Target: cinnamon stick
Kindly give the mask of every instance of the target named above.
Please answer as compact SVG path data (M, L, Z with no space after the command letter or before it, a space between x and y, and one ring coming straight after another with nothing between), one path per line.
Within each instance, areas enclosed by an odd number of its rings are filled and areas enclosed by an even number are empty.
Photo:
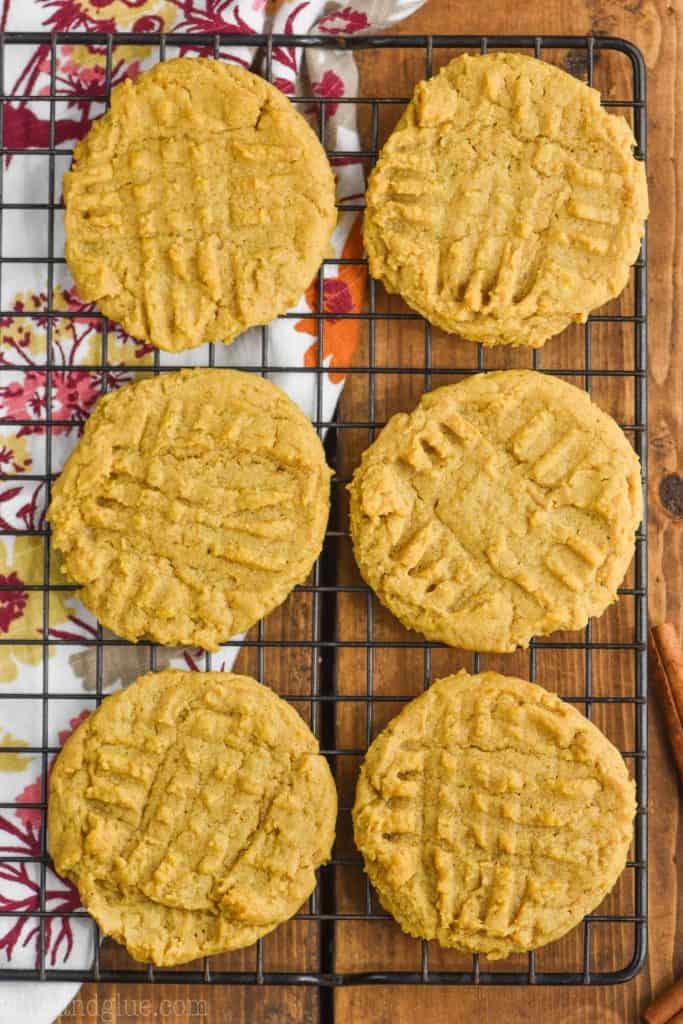
M683 783L683 651L679 642L677 631L671 623L664 623L651 629L650 634L650 645L652 676L665 719L668 736L678 771L680 781ZM683 997L679 1008L683 1010Z
M683 977L677 980L674 985L657 998L646 1010L643 1014L643 1020L648 1024L678 1024L683 1017Z

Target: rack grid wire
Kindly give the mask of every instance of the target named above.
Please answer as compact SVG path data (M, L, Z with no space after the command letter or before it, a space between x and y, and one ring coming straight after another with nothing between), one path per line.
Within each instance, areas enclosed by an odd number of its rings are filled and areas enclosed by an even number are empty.
M317 888L298 919L315 927L317 969L295 970L269 967L262 939L257 943L253 967L223 970L212 957L199 965L170 970L135 964L106 966L95 924L95 957L89 970L59 969L46 963L46 923L63 916L83 918L83 912L62 913L46 907L46 885L50 866L43 827L40 857L0 856L0 862L38 861L41 904L34 914L39 932L37 967L0 969L0 980L152 981L321 986L320 1019L332 1019L331 990L336 986L354 984L594 985L628 981L646 960L647 843L646 820L647 572L646 522L637 533L632 585L621 587L620 599L633 602L632 637L626 641L596 640L590 623L581 640L532 640L528 654L528 675L533 681L542 652L580 653L584 664L584 693L561 696L584 707L588 717L598 706L631 708L634 718L634 748L622 751L632 767L638 791L633 854L625 870L632 878L632 910L590 914L584 921L580 965L541 969L533 952L524 957L524 966L494 971L475 954L465 969L435 968L430 944L423 942L414 969L337 969L338 929L342 922L387 923L366 879L362 898L350 909L339 910L339 874L349 867L360 872L359 856L336 854L320 871ZM53 343L54 322L79 315L53 306L54 267L65 262L55 246L55 213L62 209L56 161L72 151L56 144L56 104L65 98L57 89L57 47L81 43L101 47L107 58L103 90L79 96L79 102L109 103L115 47L157 47L161 61L174 52L201 52L221 60L223 48L258 48L265 56L261 71L271 81L274 47L363 51L400 50L422 54L424 76L431 76L435 54L464 50L483 53L496 49L527 50L541 59L549 51L566 51L592 85L597 56L612 51L627 58L631 88L629 97L605 100L604 106L631 111L638 160L646 157L645 66L640 52L628 41L608 37L458 36L376 36L340 37L123 33L6 33L0 36L0 138L3 144L0 171L0 210L46 210L48 227L47 255L0 257L0 272L6 263L33 263L46 267L47 303L44 311L0 309L0 317L39 319L45 324L47 352L44 368L46 445L44 473L20 476L44 484L48 496L53 479L53 432L78 423L52 416L52 379L63 367ZM376 604L371 591L360 582L339 582L340 547L349 540L339 501L335 502L325 544L309 583L296 589L310 599L310 635L297 639L267 636L262 622L254 634L233 643L255 658L255 672L262 681L267 650L309 651L311 659L308 692L282 694L310 707L310 722L334 771L341 758L360 758L367 746L340 747L336 740L339 708L358 706L366 715L366 746L374 735L373 713L384 704L410 699L404 694L385 695L374 691L374 661L380 650L422 651L425 687L430 681L433 652L441 646L412 638L376 639ZM332 466L344 452L344 432L358 429L371 441L383 421L376 415L376 382L383 376L420 375L425 390L447 377L487 371L487 353L479 344L474 365L435 365L431 327L403 306L379 309L379 291L369 279L369 310L352 314L324 311L324 267L365 264L363 259L327 259L317 278L317 306L308 318L316 324L317 366L276 367L278 371L309 374L316 387L315 422ZM645 488L647 447L646 240L633 270L633 311L592 315L583 329L583 366L542 366L538 349L531 354L533 368L567 377L588 389L601 377L633 382L634 413L623 425L641 460ZM43 595L42 638L20 642L42 646L42 692L0 692L0 709L6 699L40 701L42 743L34 747L0 747L0 752L37 755L42 761L42 800L21 806L45 814L47 766L58 748L48 743L48 706L59 699L87 700L87 693L51 693L48 648L69 642L49 635L49 595L74 588L53 583L48 526L33 530L2 529L0 536L36 535L44 538L43 582L25 588ZM344 405L328 420L323 419L322 380L328 372L324 352L324 322L347 319L361 320L367 360L334 369L347 377L347 388L361 374L367 377L367 419L344 419ZM28 45L45 47L50 67L50 93L25 98L6 92L4 71L7 48ZM47 203L6 203L1 175L7 158L38 153L48 156ZM49 138L46 148L5 148L4 116L7 105L22 99L50 104ZM400 109L409 97L371 96L328 98L317 96L291 98L305 107L347 103L369 112L369 146L356 151L328 149L329 158L374 162L379 148L379 120L383 108ZM376 356L377 327L399 326L406 321L424 325L424 358L420 365L378 364ZM632 367L593 367L592 360L594 326L612 323L633 329ZM630 951L622 966L596 970L591 966L592 928L616 924L630 927ZM593 657L601 652L632 654L630 693L599 695L593 692ZM342 651L357 648L366 654L366 687L359 695L338 692L338 660ZM335 622L342 597L357 601L367 609L365 639L339 639ZM102 701L104 652L129 644L98 629L85 645L95 649L94 704ZM102 393L109 387L108 325L96 311L87 315L100 323L101 361L78 368L99 375ZM235 367L267 375L275 368L269 362L269 328L262 328L261 364ZM3 427L34 426L34 420L2 419ZM152 369L157 373L179 368L163 365L156 350ZM150 645L149 666L156 668L158 649ZM362 211L362 202L344 204L340 209ZM215 365L215 345L208 346L208 365ZM319 117L321 143L325 144L325 116ZM343 800L339 815L348 819L350 808ZM17 642L0 636L0 650ZM3 362L0 372L24 368ZM0 810L16 810L18 805L2 803ZM346 479L338 473L333 482L342 487ZM482 660L476 653L472 664L477 672ZM12 726L1 711L0 725ZM0 910L0 918L13 916L11 911ZM149 366L125 368L150 372Z

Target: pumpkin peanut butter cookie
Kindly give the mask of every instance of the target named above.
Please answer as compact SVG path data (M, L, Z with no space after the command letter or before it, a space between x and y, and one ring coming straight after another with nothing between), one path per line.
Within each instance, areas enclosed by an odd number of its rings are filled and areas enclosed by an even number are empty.
M288 99L274 87L250 72L215 60L182 58L162 63L132 81L126 80L112 92L111 109L94 123L85 139L75 146L73 169L64 176L66 257L82 299L97 302L104 314L121 323L129 334L175 353L213 340L229 342L251 325L266 324L293 305L309 284L325 254L336 219L334 181L329 163L315 134Z
M353 812L355 840L364 857L365 868L384 905L407 933L468 952L482 952L492 960L536 948L564 935L601 902L625 866L635 810L634 787L620 754L604 735L578 711L538 685L490 672L471 676L464 671L432 683L430 689L406 706L370 746L360 773Z
M385 146L369 181L364 233L372 274L434 324L486 345L510 344L537 347L571 323L585 321L589 312L622 292L638 251L648 207L644 164L633 157L634 137L625 119L602 110L599 93L551 64L521 55L501 54L457 57L434 78L417 85L411 102Z
M219 369L196 369L164 374L127 385L101 399L54 487L49 513L55 546L63 553L66 574L83 587L79 596L104 626L130 641L145 639L168 645L196 645L209 650L255 623L285 599L293 587L306 578L321 548L329 511L329 472L320 442L309 420L277 386L255 374Z
M104 932L124 944L135 959L170 966L202 956L250 945L296 912L315 886L315 869L329 858L334 837L337 805L335 783L313 735L295 710L256 680L233 674L167 671L148 674L110 697L70 736L56 761L49 782L48 846L57 871L77 884L83 903Z
M476 375L424 395L413 413L394 415L364 455L349 487L351 529L356 559L363 577L401 622L431 639L464 649L506 652L527 644L533 635L580 628L614 601L633 554L634 534L642 516L642 492L638 457L617 424L579 389L547 374L512 370Z

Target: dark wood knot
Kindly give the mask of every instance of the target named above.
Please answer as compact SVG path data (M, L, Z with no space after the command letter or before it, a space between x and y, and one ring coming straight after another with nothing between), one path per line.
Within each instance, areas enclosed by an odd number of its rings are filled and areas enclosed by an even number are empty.
M672 473L665 476L660 483L659 490L660 499L666 511L674 518L679 519L683 518L683 479L676 473Z

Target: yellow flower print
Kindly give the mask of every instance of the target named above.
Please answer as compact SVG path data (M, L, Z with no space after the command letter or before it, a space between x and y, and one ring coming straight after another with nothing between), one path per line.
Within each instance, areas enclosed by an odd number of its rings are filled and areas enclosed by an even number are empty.
M130 0L112 0L108 3L102 1L96 2L89 0L78 0L78 7L85 16L97 22L114 20L117 31L130 31L135 26L140 30L139 22L146 17L153 17L162 23L156 31L166 31L171 27L177 15L177 6L165 0L149 0L145 3L130 4Z
M25 438L13 433L8 435L0 435L0 473L19 473L28 472L32 466L32 457L28 450Z
M0 683L14 681L17 677L20 665L36 665L42 660L42 648L39 644L25 645L21 641L41 637L43 625L43 596L39 590L25 590L26 586L42 583L43 563L43 553L41 537L15 537L11 551L7 542L0 544L0 629L0 637L4 640L16 640L16 643L5 643L0 646ZM66 618L64 592L53 592L50 596L51 616L58 610Z
M31 357L44 357L46 350L46 336L44 324L39 320L18 315L0 318L0 349L2 360L16 362L20 365L22 361L33 363L37 360ZM11 309L17 313L42 311L45 307L45 295L21 291L14 296ZM6 352L6 348L14 351L15 357Z
M31 755L24 755L16 752L2 751L0 754L0 771L5 772L23 772L26 768L31 760ZM27 747L28 743L12 735L10 732L0 729L0 747Z
M55 312L64 311L78 316L57 317L53 321L53 356L56 363L72 366L80 364L99 365L102 359L102 323L97 317L89 315L98 311L94 303L85 304L79 299L74 289L58 286L53 289L52 307ZM0 362L38 366L45 362L47 317L30 318L21 316L22 312L43 311L46 307L46 294L25 292L14 295L12 310L18 315L0 318ZM120 325L111 323L108 328L107 362L109 366L153 365L154 347L125 335Z
M81 313L78 319L68 318L55 320L53 331L54 348L61 353L65 362L99 365L102 360L103 331L101 321L95 317L89 318L88 313L98 310L95 304L82 304L74 289L55 287L53 294L53 309ZM109 366L141 365L152 365L154 348L125 334L119 324L109 324L106 359Z

